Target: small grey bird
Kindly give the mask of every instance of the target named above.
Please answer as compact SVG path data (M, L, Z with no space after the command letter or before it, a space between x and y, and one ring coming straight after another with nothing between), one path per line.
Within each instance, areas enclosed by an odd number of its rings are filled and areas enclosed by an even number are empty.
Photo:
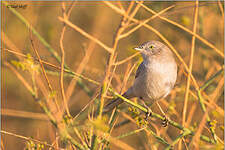
M135 97L138 97L144 101L148 102L153 103L157 100L158 100L167 96L173 88L176 81L177 75L177 65L172 52L171 51L167 46L162 43L158 41L148 41L133 49L140 51L142 55L143 59L143 61L139 66L136 72L134 84L122 95L128 99ZM122 103L123 103L123 99L118 98L114 100L113 100L106 105L103 111L103 112L107 112L111 110L115 107Z

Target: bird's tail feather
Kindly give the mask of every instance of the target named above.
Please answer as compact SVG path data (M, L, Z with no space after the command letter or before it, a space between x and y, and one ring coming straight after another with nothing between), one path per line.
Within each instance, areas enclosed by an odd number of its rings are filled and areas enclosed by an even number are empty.
M104 113L108 112L115 108L117 106L123 103L124 101L120 98L116 98L118 99L115 99L111 101L104 107L103 112ZM131 88L129 89L127 89L129 90L122 95L122 96L126 98L132 98L133 97L133 93Z
M123 100L119 98L115 99L111 101L104 107L103 112L104 113L108 112L113 109L117 106L123 103Z

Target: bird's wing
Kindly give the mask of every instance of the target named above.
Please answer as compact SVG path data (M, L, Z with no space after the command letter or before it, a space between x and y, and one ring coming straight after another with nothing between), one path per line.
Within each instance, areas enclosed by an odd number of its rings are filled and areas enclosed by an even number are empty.
M146 69L145 64L144 66L143 61L139 66L136 72L135 79Z

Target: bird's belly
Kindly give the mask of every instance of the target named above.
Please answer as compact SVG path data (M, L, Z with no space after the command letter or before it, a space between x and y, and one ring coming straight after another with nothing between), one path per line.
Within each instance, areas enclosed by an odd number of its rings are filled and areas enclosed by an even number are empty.
M139 97L140 97L145 100L149 100L153 102L153 101L166 97L169 93L173 87L175 83L176 79L176 74L169 74L168 72L159 70L153 70L155 71L150 70L140 76L135 82L134 91L136 91L136 95Z

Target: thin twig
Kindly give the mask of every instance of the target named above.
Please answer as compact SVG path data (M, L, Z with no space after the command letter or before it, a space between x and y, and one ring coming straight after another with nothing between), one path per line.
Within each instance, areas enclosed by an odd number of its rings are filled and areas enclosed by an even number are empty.
M100 85L100 83L94 80L77 73L67 70L69 69L64 69L64 71L68 74L64 74L74 78L78 78L78 79L80 78L85 80L89 82L98 86ZM27 58L28 56L12 50L6 49L4 47L3 51L4 50L11 53L21 57ZM216 108L220 113L221 114L225 113L224 112L222 109L214 104L213 105L215 106L209 105L210 104L206 101L202 102L207 105L207 106L213 108L211 107L216 107ZM61 67L59 66L57 66L43 60L42 59L43 64L47 65L54 68L58 70L61 70ZM211 83L211 82L215 80L217 76L222 73L224 72L219 71L219 74L218 73L218 72L214 75L212 76L215 76L214 78L212 77L203 84L202 86L206 85L206 83L210 81L210 85ZM191 91L190 90L190 94L196 99L198 99L198 96ZM51 71L47 71L47 73L54 74L54 75L58 75L58 74ZM31 58L35 60L36 61L37 61L39 60L33 57ZM206 95L205 95L208 100L211 99ZM187 76L187 75L184 71L185 76ZM222 68L221 70L223 70Z
M124 101L131 105L138 108L144 112L146 113L147 111L147 109L135 103L134 103L123 97L119 94L114 91L110 88L109 89L110 91L114 93L114 94L122 99L126 100ZM83 76L72 72L65 69L64 70L64 71L74 76L76 76L88 81L89 81L94 84L99 85L101 84L98 82ZM183 127L177 123L176 122L172 122L171 125L181 130L183 130ZM203 136L201 136L201 140L202 139L205 141L212 143L215 143L207 137ZM164 117L161 116L155 113L154 113L155 115L153 116L159 119L164 120ZM60 67L50 64L52 63L44 62L47 64L52 67L57 68L55 69L60 69ZM23 57L27 57L27 56L16 52L15 54L19 54L18 55ZM15 52L12 51L8 51L13 53ZM202 101L205 103L206 103L206 101ZM197 96L193 95L194 96L197 98ZM192 94L194 94L193 92Z
M83 79L88 81L96 85L100 85L100 83L96 81L82 75L69 70L64 68L64 71L69 74L73 76L74 77L80 77L78 78ZM46 61L42 60L41 60L43 64L47 65L54 68L58 70L61 70L61 67L59 66L57 66ZM28 56L12 50L7 49L3 49L5 50L16 55L26 58L28 58ZM38 61L38 59L33 57L31 58L34 59L36 61ZM85 89L87 90L86 87Z
M224 17L224 8L223 10L224 7L222 5L220 0L216 1L218 2L219 8L221 12L223 19Z
M174 8L175 5L171 5L173 6L170 6L164 9L158 13L155 14L151 17L150 18L143 21L140 21L140 23L137 23L139 24L132 29L125 33L120 36L120 39L124 38L128 36L134 32L145 24L149 22L151 20L152 20L158 16L162 14L172 8ZM139 2L138 4L140 5Z
M63 27L61 32L60 41L60 47L62 55L61 56L61 67L60 78L60 82L61 92L63 99L64 105L63 109L64 107L68 116L71 116L69 110L68 105L65 94L64 87L64 79L63 79L64 77L63 72L64 74L64 69L65 53L63 43L64 33L65 35L66 27L64 23L63 22ZM65 11L65 5L63 1L62 4L62 12L64 17L66 16ZM61 110L64 111L64 109Z
M192 134L191 133L191 131L189 130L184 130L183 133L178 136L168 147L167 146L165 150L169 150L181 139L185 136Z
M106 45L96 38L86 32L74 24L72 23L68 20L66 18L58 17L58 19L66 24L70 27L82 34L84 36L91 40L96 42L96 43L102 47L110 53L112 53L112 49Z
M9 132L2 130L0 132L4 134L10 135L18 138L24 139L28 141L33 141L47 146L50 147L54 148L52 145L45 142L41 141L28 137L27 137L20 135Z
M120 65L130 60L140 54L141 53L137 52L136 53L130 56L125 58L125 59L114 63L113 65Z
M25 118L34 119L43 120L47 121L45 120L49 120L47 116L45 115L47 114L41 113L29 112L18 110L3 108L1 110L1 115L6 116L18 117Z
M23 77L24 76L21 76L13 66L7 62L2 63L7 67L13 71L13 72L23 84L31 94L34 98L35 97L35 93L33 89L32 88L28 83Z
M157 34L166 44L167 42L167 44L175 54L183 65L184 65L186 71L189 72L188 66L187 66L185 62L174 47L172 45L161 33L149 25L147 24L143 24L143 26L151 30ZM109 2L107 1L103 1L103 2L114 10L118 13L124 16L129 18L133 21L137 23L142 23L138 20L133 18L131 18L125 14L125 13ZM191 77L195 86L196 90L197 89L199 88L197 83L195 79L192 75L191 73Z
M173 21L161 16L158 16L159 18L168 22L178 27L191 34L197 38L205 44L214 50L221 56L224 58L224 55L222 51L218 49L212 44L210 43L206 40L197 34L185 27ZM156 14L156 12L152 10L143 4L140 5L148 11L154 14ZM141 3L137 1L135 1L138 3Z
M41 67L42 71L43 74L48 85L49 90L50 90L52 93L53 89L48 78L46 73L42 62L40 56L35 47L33 41L32 36L30 36L30 39L32 48L34 51L37 57Z
M34 28L21 14L16 11L17 10L11 7L7 8L15 15L25 24L27 28L31 30L34 35L37 36L37 37L41 42L48 50L56 59L59 62L61 62L61 60L59 56L56 52L50 45ZM7 6L8 4L8 2L4 1L2 1L3 4Z
M28 27L26 28L29 28L32 32L40 41L47 49L56 59L59 63L61 63L61 59L58 54L42 36L38 33L22 15L16 11L16 9L9 7L9 10L19 19ZM81 79L78 80L78 85L90 96L92 96L93 92L83 83ZM9 4L5 1L2 3L7 6ZM69 67L65 64L65 68L69 71Z
M53 93L53 89L48 78L43 65L42 61L38 52L35 48L32 37L32 35L30 35L30 39L32 47L38 59L39 63L41 67L42 72L48 85L49 91L50 89L50 93ZM55 104L59 112L60 112L60 109L57 101L54 97L55 103Z
M224 72L224 67L222 67L221 70L220 70L216 73L202 85L199 90L202 91L204 91L212 82L213 84L213 82L218 76Z
M138 104L133 102L126 98L116 92L115 92L111 89L108 90L113 93L113 94L121 99L130 105L135 107L142 111L142 112L146 113L148 112L147 108L144 107ZM175 122L171 120L169 120L168 123L173 126L181 130L186 130L190 131L189 129L184 127L176 122ZM157 118L163 121L165 118L162 116L156 113L152 112L151 116L155 118ZM214 141L205 136L201 135L200 138L205 141L211 143L215 144L214 143ZM191 135L192 135L195 133L191 131Z
M188 102L189 92L191 77L193 62L195 47L195 41L196 37L194 36L192 36L192 44L190 53L189 68L188 67L189 71L187 79L187 82L185 94L184 105L183 110L182 121L182 125L185 126L186 118L187 104ZM196 2L195 13L194 11L195 16L194 14L193 33L195 34L197 29L198 19L198 0Z
M164 139L154 132L149 128L144 128L145 132L150 134L154 136L159 142L167 146L169 146L169 143ZM130 121L136 124L136 121L128 115L126 113L122 112L121 112L124 117Z

